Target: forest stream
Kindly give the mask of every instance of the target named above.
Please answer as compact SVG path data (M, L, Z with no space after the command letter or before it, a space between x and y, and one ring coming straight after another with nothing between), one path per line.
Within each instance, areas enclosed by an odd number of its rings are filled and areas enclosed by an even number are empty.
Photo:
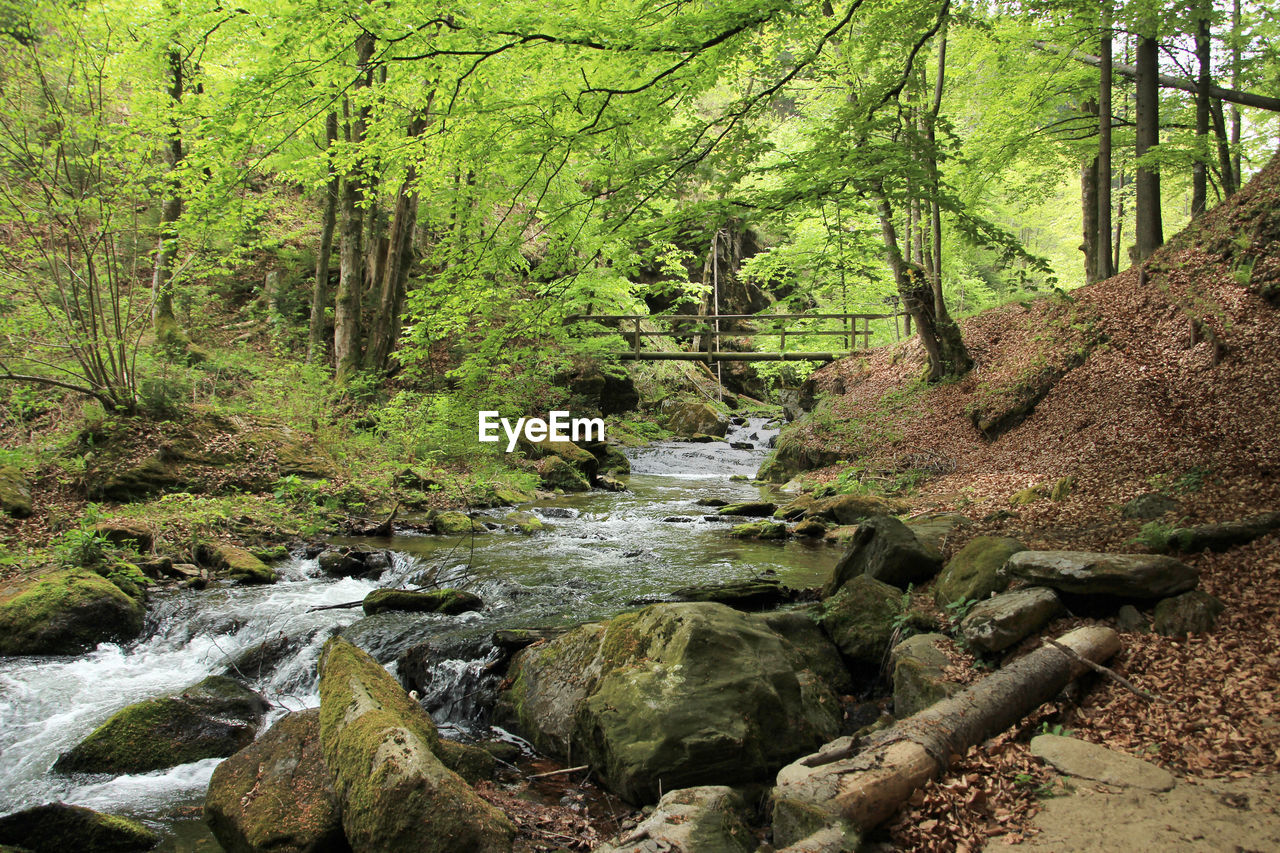
M436 661L423 702L446 732L492 735L474 699L488 651L487 640L496 629L567 624L608 617L647 597L659 598L678 587L746 578L771 570L788 586L812 586L820 581L835 560L835 551L820 541L789 540L784 544L728 538L730 523L697 501L714 497L732 502L760 498L761 488L734 476L753 477L777 428L764 418L729 428L728 443L661 442L627 451L632 467L628 491L566 495L525 506L548 526L532 536L502 529L474 536L397 535L389 539L332 539L333 544L359 544L392 551L392 564L378 580L326 577L314 560L296 556L276 567L281 582L266 586L221 586L201 591L166 591L152 595L145 635L126 646L103 644L92 653L72 658L9 658L0 664L0 814L57 800L139 818L165 833L164 851L218 850L198 814L216 758L157 772L117 777L59 775L49 770L56 759L124 705L185 687L224 670L237 655L270 638L288 637L290 651L283 661L262 675L243 673L274 707L264 729L283 713L319 705L316 660L325 639L337 629L394 671L399 652L428 640L438 649L457 649L457 658ZM482 611L449 616L389 612L366 618L358 607L321 610L311 608L359 601L373 589L433 582L476 592L486 602ZM476 516L497 521L512 510L499 507Z

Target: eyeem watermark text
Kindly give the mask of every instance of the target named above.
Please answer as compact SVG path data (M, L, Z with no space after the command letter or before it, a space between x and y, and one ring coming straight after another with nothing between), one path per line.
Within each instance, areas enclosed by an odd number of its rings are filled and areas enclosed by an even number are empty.
M500 441L499 426L505 432L508 441L506 452L513 452L522 433L529 442L538 443L544 441L604 441L605 425L602 418L571 418L569 411L549 411L549 419L520 417L513 424L508 418L499 418L499 411L479 411L478 438L480 442L494 443Z

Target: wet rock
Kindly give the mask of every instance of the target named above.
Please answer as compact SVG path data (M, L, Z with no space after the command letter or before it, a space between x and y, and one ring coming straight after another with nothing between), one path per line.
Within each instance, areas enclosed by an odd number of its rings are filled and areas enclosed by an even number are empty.
M719 514L727 516L768 517L772 515L776 509L776 504L765 501L752 501L723 505L719 510Z
M295 653L299 646L299 641L291 638L283 633L250 647L232 659L221 675L248 681L258 681L273 672L278 666Z
M141 824L126 818L104 814L82 807L59 803L51 803L0 817L0 845L12 845L11 849L41 853L131 853L149 850L157 845L161 839L156 833Z
M118 774L147 772L209 758L227 757L251 743L269 705L261 696L234 680L223 676L211 676L180 692L130 705L115 714L72 749L59 757L53 768L59 772L113 773Z
M626 483L610 474L602 474L597 479L597 486L602 489L612 492L623 492L628 491L628 487Z
M1168 550L1177 552L1192 553L1208 550L1218 552L1249 543L1276 530L1280 530L1280 511L1258 515L1242 520L1203 525L1175 530L1168 539Z
M808 494L801 494L787 504L778 507L774 514L776 518L788 521L793 521L802 517L815 503L813 496Z
M522 436L518 445L528 458L536 460L548 460L554 457L568 464L589 484L599 471L599 461L590 451L571 441L552 441L547 439L537 442L532 442Z
M628 476L631 472L630 460L619 447L603 442L599 442L591 445L587 445L587 449L596 457L598 465L598 474L602 475L611 473L619 477Z
M0 467L0 512L4 512L14 518L27 518L33 513L33 505L31 489L29 483L17 468L9 467Z
M750 442L729 442L731 448L739 450L753 450L756 446Z
M805 657L763 620L716 603L657 604L603 623L584 625L553 641L525 648L513 661L509 674L512 686L502 699L502 707L539 750L564 758L571 742L575 760L589 763L611 789L635 803L654 802L659 789L713 783L737 784L765 779L781 765L838 733L840 712L835 695L805 664Z
M1010 580L999 572L1010 556L1027 548L1020 541L1007 537L979 536L973 538L948 561L937 581L935 588L935 601L941 608L957 602L984 600L993 593L1003 592L1008 586Z
M505 524L524 534L532 534L545 530L547 527L542 520L532 513L528 512L515 512L507 515L503 520Z
M514 649L497 644L488 636L461 635L438 637L415 645L401 652L396 659L396 673L404 689L417 691L420 703L431 714L442 714L449 719L464 719L474 724L486 723L496 699L504 668Z
M1154 520L1179 509L1178 501L1161 493L1153 492L1137 496L1124 505L1122 512L1123 517L1131 519L1146 520Z
M205 798L204 816L218 842L227 853L258 853L263 850L284 853L347 853L350 849L343 834L339 803L320 749L318 708L287 714L260 738L216 767Z
M851 661L869 667L879 667L884 659L895 631L895 621L903 612L902 591L866 575L857 575L841 586L837 592L823 601L821 607L821 625L844 656Z
M897 644L891 651L890 662L892 673L894 714L900 719L910 716L952 695L960 689L961 685L948 680L943 671L951 662L938 646L951 641L942 634L929 633L916 635Z
M859 529L857 525L842 525L827 531L824 535L823 540L845 546L852 542Z
M538 461L536 467L542 486L550 490L561 490L565 492L581 492L590 490L590 483L573 465L558 456L550 456Z
M757 476L762 480L773 483L785 483L804 471L819 469L835 464L842 458L842 453L822 446L809 446L796 428L792 427L785 430L776 437L776 444L772 454L766 459Z
M1058 735L1042 734L1031 739L1030 752L1063 774L1121 787L1131 787L1160 792L1172 790L1176 781L1172 774L1150 763L1096 744Z
M865 574L875 579L904 588L909 584L921 582L935 576L941 568L941 562L936 553L922 546L907 526L891 516L874 516L859 525L847 551L837 564L823 591L825 595L831 595L854 576Z
M770 540L778 540L785 539L790 535L786 524L779 522L772 522L762 521L734 526L730 531L729 535L735 538Z
M1068 593L1106 595L1139 598L1162 598L1194 588L1198 581L1198 570L1168 556L1065 551L1021 551L1011 556L1001 573Z
M673 432L683 436L690 437L700 434L722 438L727 434L728 420L708 403L695 401L675 404L669 409L667 423L668 428Z
M486 853L511 850L514 828L503 814L481 799L449 765L463 762L445 757L462 750L441 740L430 717L374 659L339 637L327 642L320 659L320 743L340 805L344 833L353 849L421 853L451 853L462 850Z
M775 577L763 576L744 580L680 588L673 591L672 595L676 600L720 603L742 610L759 610L773 608L796 599L797 591L785 586Z
M395 589L378 589L369 593L363 601L362 607L366 615L370 616L387 611L398 611L447 614L456 614L464 612L483 609L483 601L477 596L471 593L452 589L443 589L428 591L415 591Z
M1181 637L1194 633L1207 633L1211 631L1225 608L1223 602L1211 595L1199 590L1193 590L1174 597L1163 599L1156 605L1152 627L1157 634L1173 637Z
M196 555L199 562L219 571L225 571L232 580L245 584L268 584L275 583L277 579L274 571L246 549L222 543L198 545Z
M129 640L141 633L144 623L144 607L114 584L95 573L83 569L48 573L32 580L13 582L0 588L0 655L64 655L75 654L94 648L98 643Z
M332 577L354 577L363 574L365 570L364 562L357 554L345 549L326 550L317 556L318 568L325 574Z
M573 519L578 517L578 511L574 509L565 507L545 507L540 510L542 516L549 518L566 519Z
M663 796L652 813L631 830L622 833L617 839L594 848L593 853L669 853L673 851L688 851L692 853L753 853L757 847L757 841L747 823L747 807L740 794L726 786L702 786L671 791Z
M696 505L706 507L718 508L719 507L727 506L729 502L720 498L701 498L696 501Z
M666 516L661 521L665 523L675 523L680 524L695 523L697 519L687 516Z
M869 495L850 495L836 496L815 500L804 512L805 517L822 519L839 525L856 523L877 515L889 515L904 509L904 504Z
M1053 590L1043 587L1030 587L1002 594L974 605L960 624L960 632L970 647L981 652L998 652L1010 647L1041 628L1061 610L1061 603Z
M488 532L487 528L480 522L459 511L433 511L431 515L431 527L433 532L442 535L466 535L472 533L484 533Z

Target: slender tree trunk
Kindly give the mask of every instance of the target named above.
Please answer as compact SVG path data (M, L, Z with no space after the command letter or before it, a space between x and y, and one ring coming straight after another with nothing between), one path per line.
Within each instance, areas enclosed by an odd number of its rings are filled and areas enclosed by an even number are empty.
M1084 255L1085 281L1087 285L1099 281L1098 276L1099 235L1097 191L1099 179L1099 161L1096 157L1082 164L1081 173L1082 230L1083 239L1080 248Z
M1227 141L1228 137L1224 120L1223 103L1218 99L1214 99L1211 103L1211 113L1215 135L1217 139L1217 150L1222 193L1223 198L1233 195L1239 188L1230 148Z
M936 146L936 128L944 92L947 48L948 22L944 21L939 33L937 64L933 98L927 123L928 167L934 197L929 204L929 208L932 266L930 278L934 296L934 312L940 318L949 319L943 295L942 276L942 234L940 205L938 199L940 191L940 180Z
M921 266L906 262L902 256L893 222L893 213L886 195L881 191L877 193L878 211L887 260L905 309L916 322L918 334L927 354L929 363L928 381L933 382L946 378L963 376L972 366L972 360L963 342L958 325L946 317L939 319L935 313L932 287Z
M316 259L315 276L310 316L307 359L307 363L316 363L323 359L326 319L325 314L329 301L329 272L336 219L336 211L340 189L340 180L331 162L329 166L330 179L325 188L320 243ZM325 135L327 152L337 138L338 120L336 112L330 112L327 117Z
M1207 180L1209 149L1208 140L1210 115L1211 55L1209 16L1212 12L1210 3L1201 2L1196 14L1195 49L1198 62L1198 90L1195 97L1195 129L1196 145L1195 160L1193 164L1192 217L1199 216L1205 211L1207 202Z
M1135 63L1137 70L1135 93L1136 121L1136 155L1140 159L1147 155L1159 142L1158 69L1159 44L1155 36L1139 35ZM1163 244L1160 179L1158 167L1150 164L1144 165L1139 163L1135 184L1135 217L1136 263L1144 260Z
M1124 197L1120 195L1116 205L1113 245L1112 254L1113 272L1120 270L1121 258L1121 249L1123 242L1125 212ZM1117 176L1117 190L1122 194L1127 185L1125 173L1122 169Z
M1100 48L1101 67L1098 103L1099 117L1099 141L1096 174L1096 232L1097 236L1095 280L1105 280L1114 274L1115 268L1112 264L1112 114L1112 11L1110 2L1105 2L1103 10L1103 26Z
M161 204L160 230L152 283L152 320L158 341L177 334L172 297L172 271L179 237L176 225L181 216L183 207L177 173L178 168L184 156L180 127L176 115L170 118L170 131L163 153L169 171L166 181L166 194ZM170 50L167 55L169 82L169 110L176 110L182 101L184 87L182 55L176 50Z
M361 207L366 181L365 164L358 160L344 178L340 208L340 277L335 303L334 355L338 382L344 381L361 366L363 355L361 349L361 309L365 276L362 246L363 219ZM374 37L363 31L355 40L356 64L359 74L353 87L357 94L370 86L371 78L368 66L374 50ZM349 120L349 138L353 145L360 146L363 142L367 117L366 107L358 105L352 110Z
M1242 116L1238 105L1233 104L1231 112L1232 123L1230 140L1232 155L1232 186L1238 189L1243 182L1240 144L1241 136ZM1241 64L1240 32L1241 28L1241 0L1233 0L1232 13L1231 61L1232 87L1238 89L1240 84Z

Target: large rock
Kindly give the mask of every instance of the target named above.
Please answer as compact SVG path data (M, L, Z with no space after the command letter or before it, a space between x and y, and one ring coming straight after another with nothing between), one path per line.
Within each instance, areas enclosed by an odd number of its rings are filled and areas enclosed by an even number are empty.
M0 845L13 845L10 849L42 853L129 853L148 850L156 846L161 840L156 833L139 823L122 817L104 814L82 807L58 803L50 803L5 816L0 819Z
M100 642L126 641L135 637L144 629L144 607L114 584L94 573L82 569L49 573L32 581L12 583L0 589L0 655L50 655L76 654L95 647Z
M30 485L17 469L10 467L0 467L0 512L6 513L15 518L25 518L30 516L34 510Z
M979 652L997 652L1012 646L1041 628L1061 610L1061 603L1053 590L1045 587L1030 587L1002 594L980 602L973 607L960 623L960 633L969 646Z
M197 550L199 560L210 567L227 573L228 577L237 582L247 584L266 584L275 583L277 579L274 571L246 549L222 543L214 543L200 546Z
M922 545L941 560L948 546L956 536L958 529L972 524L972 519L956 513L932 512L909 518L905 522Z
M904 510L905 505L900 502L890 501L876 496L847 494L814 500L806 508L802 514L807 518L817 518L832 522L837 525L852 524L877 515L887 516Z
M932 578L941 569L941 561L937 553L921 544L909 528L900 521L889 516L874 516L859 525L847 551L837 564L823 591L824 596L830 596L853 577L864 574L876 579L902 588Z
M842 654L851 661L869 667L879 667L883 662L895 630L895 621L903 614L902 591L866 575L858 575L846 583L832 596L821 604L821 624Z
M572 441L553 441L546 439L539 442L534 442L522 437L519 442L520 449L531 459L544 459L555 456L561 459L575 468L583 478L590 482L597 474L599 463L596 457L590 452Z
M752 501L729 504L719 507L718 514L725 516L766 517L773 515L776 509L776 504L766 501Z
M939 644L949 643L949 639L940 633L917 634L895 645L890 656L892 670L894 714L900 719L910 716L957 692L962 685L948 680L944 671L951 661L939 648Z
M707 403L703 402L677 403L670 408L668 416L668 428L679 435L691 437L701 434L723 438L727 434L728 420Z
M318 708L288 714L273 725L263 736L222 763L214 771L205 799L203 816L226 853L346 853L350 850L343 834L338 800L321 753Z
M718 602L740 610L760 610L776 608L782 604L795 600L797 591L783 585L777 577L767 575L747 579L679 588L672 591L672 598L682 601L705 602Z
M344 834L354 850L405 851L432 853L511 851L514 828L505 816L478 796L459 775L445 765L446 742L441 740L429 714L410 698L390 674L365 653L340 637L327 642L320 658L320 737L323 754L340 803Z
M1021 551L1011 556L1002 571L1005 575L1023 579L1037 585L1047 586L1062 592L1080 594L1098 594L1138 598L1162 598L1193 589L1198 581L1198 570L1168 556L1065 551Z
M1152 624L1152 628L1156 633L1173 637L1182 637L1192 633L1206 633L1212 630L1224 608L1223 602L1214 596L1199 590L1193 590L1174 597L1163 599L1156 606Z
M1058 735L1043 734L1032 738L1030 746L1031 753L1064 774L1120 787L1133 787L1160 792L1172 790L1176 779L1168 772L1150 763L1096 744Z
M1146 520L1153 520L1175 511L1179 508L1178 502L1172 498L1157 492L1141 494L1125 504L1122 509L1122 516L1129 519Z
M656 801L660 790L713 783L736 784L765 779L788 761L837 734L841 717L836 696L818 674L806 667L806 655L770 627L765 617L748 615L716 603L658 604L601 624L584 625L552 641L528 647L515 658L509 673L512 685L502 700L506 712L541 751L565 757L571 745L574 760L590 764L610 788L636 803Z
M54 766L55 771L124 774L149 772L205 759L227 757L251 743L269 705L262 697L233 679L222 676L212 676L179 692L126 706L111 717L76 746L59 757Z
M536 467L542 487L552 490L561 490L567 492L590 491L590 483L572 464L557 456L548 456L538 461Z
M815 470L833 465L845 457L840 451L831 449L824 444L806 441L804 435L796 428L792 427L784 430L778 435L774 452L765 460L758 473L759 479L774 483L785 483L804 471Z
M378 589L369 593L363 601L362 607L367 616L387 611L400 611L448 614L455 614L482 609L484 604L479 597L471 593L452 589L443 589L428 591L415 591L392 589Z
M652 813L637 826L614 841L594 848L593 853L671 853L676 850L691 853L753 853L757 848L757 842L747 823L747 809L741 795L731 788L723 786L703 786L674 790L664 795Z
M1026 550L1025 545L1015 539L1005 537L979 536L971 540L948 561L937 581L934 593L936 603L941 607L967 601L979 601L1008 588L1009 579L1000 572L1008 558L1019 551Z
M431 511L430 516L430 527L433 533L443 535L466 535L472 533L487 533L488 529L483 523L460 511L453 510L449 511Z

